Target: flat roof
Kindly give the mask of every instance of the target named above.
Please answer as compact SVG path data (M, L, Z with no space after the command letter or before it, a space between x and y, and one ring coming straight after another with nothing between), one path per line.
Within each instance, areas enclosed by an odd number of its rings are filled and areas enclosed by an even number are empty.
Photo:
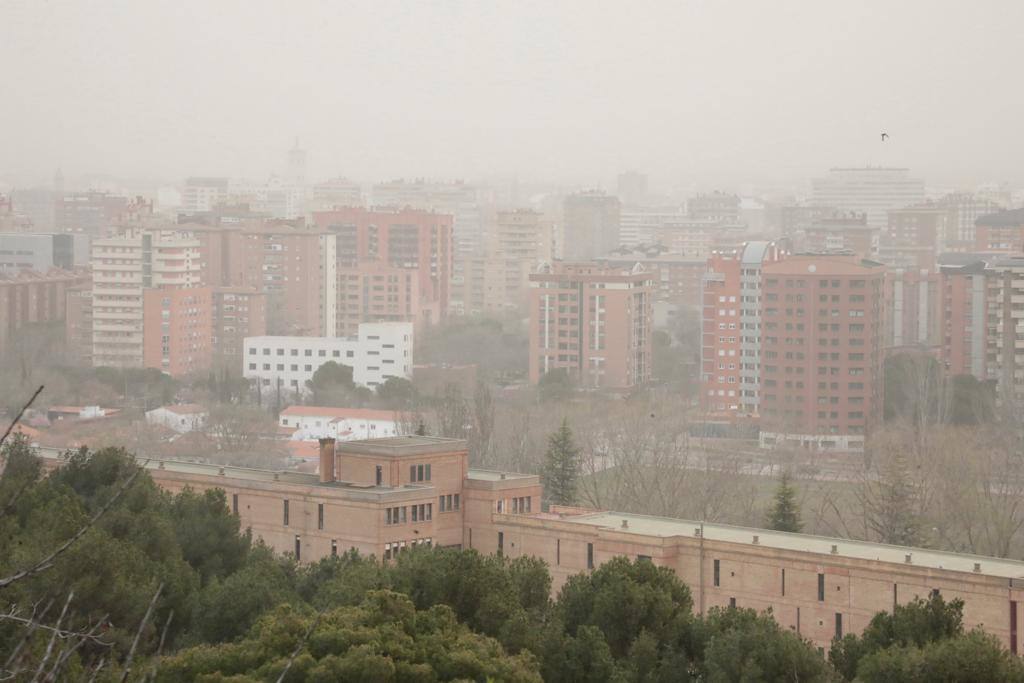
M317 474L290 470L275 470L250 468L228 465L171 460L147 459L141 456L136 456L136 462L149 471L167 471L184 474L242 480L252 482L273 482L356 492L384 493L407 492L415 490L433 488L428 484L408 484L396 487L370 485L345 481L321 482ZM42 457L53 460L60 460L63 449L36 447Z
M468 472L468 478L471 479L485 481L493 481L525 479L538 476L528 474L498 471L494 470L470 469Z
M758 536L758 546L786 550L815 553L832 557L880 561L895 564L906 564L906 556L911 555L910 565L1009 578L1024 578L1024 562L1000 558L955 553L853 540L710 523L704 522L703 527L704 540L753 545L753 536ZM676 536L695 537L695 529L702 527L699 521L647 516L627 513L598 512L588 514L560 517L560 521L599 527L619 532L666 538ZM980 572L973 571L975 563L980 564ZM627 521L628 527L622 528L623 519ZM836 553L832 553L832 546L836 546Z
M435 453L443 453L467 449L467 443L465 439L412 435L342 441L337 441L335 445L335 453L344 453L367 454L390 456L420 455Z

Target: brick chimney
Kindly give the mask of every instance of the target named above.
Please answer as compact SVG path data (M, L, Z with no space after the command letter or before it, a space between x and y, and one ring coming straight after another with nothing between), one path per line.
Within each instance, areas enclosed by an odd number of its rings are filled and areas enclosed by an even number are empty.
M328 483L336 481L335 450L335 438L319 438L319 454L320 458L319 475L321 483Z

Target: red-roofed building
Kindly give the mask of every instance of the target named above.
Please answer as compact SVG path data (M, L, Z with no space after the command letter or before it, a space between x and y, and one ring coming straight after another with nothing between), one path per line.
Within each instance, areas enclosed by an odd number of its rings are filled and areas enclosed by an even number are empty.
M282 411L279 416L279 429L292 429L290 440L311 440L328 437L343 441L368 438L377 438L398 435L398 414L393 411L353 408L318 407L314 406L292 406Z

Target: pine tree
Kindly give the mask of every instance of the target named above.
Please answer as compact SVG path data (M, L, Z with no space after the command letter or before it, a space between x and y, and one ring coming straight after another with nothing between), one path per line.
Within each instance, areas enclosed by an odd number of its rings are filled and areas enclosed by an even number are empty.
M579 451L574 442L572 432L565 418L560 428L549 436L548 448L545 455L542 477L546 496L550 503L561 505L572 505L576 504L577 486L580 466L579 461Z
M414 433L418 436L427 436L427 432L425 424L423 420L421 419Z
M799 533L803 527L800 517L800 510L796 498L797 492L791 481L789 472L783 472L770 509L767 516L767 526L772 530Z

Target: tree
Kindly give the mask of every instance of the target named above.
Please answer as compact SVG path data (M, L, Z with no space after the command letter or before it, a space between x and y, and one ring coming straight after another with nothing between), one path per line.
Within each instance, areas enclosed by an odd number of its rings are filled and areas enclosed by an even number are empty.
M562 588L555 606L556 613L568 635L578 636L581 628L591 626L600 630L613 656L618 659L627 656L634 641L644 631L662 647L684 648L691 635L693 602L689 588L669 568L659 567L647 560L632 561L620 556L607 561L591 573L572 576Z
M833 681L838 678L826 661L816 653L811 644L793 633L782 629L769 612L759 613L751 609L722 608L716 607L710 610L704 625L707 644L703 654L704 680L716 683L728 683L734 681L799 681L818 682Z
M862 484L861 499L865 509L865 516L868 527L881 542L895 545L918 546L923 543L917 494L911 478L906 456L898 452L889 454L888 461L882 464L877 479L867 478Z
M538 382L538 390L541 401L546 402L562 402L568 400L576 389L576 381L565 368L557 368L548 371L541 376Z
M952 683L973 683L979 681L999 681L1003 683L1021 683L1024 679L1024 665L1019 658L1004 649L995 637L977 629L965 635L928 643L922 647L896 646L876 652L863 658L857 669L856 680L866 683L886 683L890 681L905 681L911 683L928 683L932 681L946 681Z
M329 405L343 403L355 391L356 386L353 380L353 371L352 367L332 361L327 361L319 366L311 379L307 381L307 387L312 390L314 402L319 405Z
M405 409L415 405L418 400L418 393L415 387L408 379L393 376L388 378L376 388L377 399L387 408L396 410Z
M561 505L575 505L577 498L577 488L580 469L580 457L579 450L576 446L567 419L563 419L560 428L549 437L548 449L545 454L542 476L545 492L551 503Z
M834 642L830 651L830 660L837 670L848 680L852 680L858 673L860 663L863 658L893 647L920 647L929 643L963 636L963 625L962 621L963 601L958 599L947 602L938 594L934 594L927 600L919 598L902 605L896 605L892 613L884 612L876 614L860 636L849 634Z
M494 639L474 633L457 619L455 614L448 606L438 605L419 611L408 596L385 590L371 591L359 605L338 607L314 617L285 604L262 617L240 641L213 647L201 646L179 652L162 663L156 680L163 682L191 681L204 678L244 677L248 680L276 680L295 651L301 653L292 660L289 680L378 682L424 680L496 680L518 683L540 683L539 664L529 652L510 657Z
M791 476L788 471L783 471L780 481L776 490L772 505L768 512L766 523L768 528L778 531L798 533L804 528L800 518L799 504L796 499L797 491L791 483Z

